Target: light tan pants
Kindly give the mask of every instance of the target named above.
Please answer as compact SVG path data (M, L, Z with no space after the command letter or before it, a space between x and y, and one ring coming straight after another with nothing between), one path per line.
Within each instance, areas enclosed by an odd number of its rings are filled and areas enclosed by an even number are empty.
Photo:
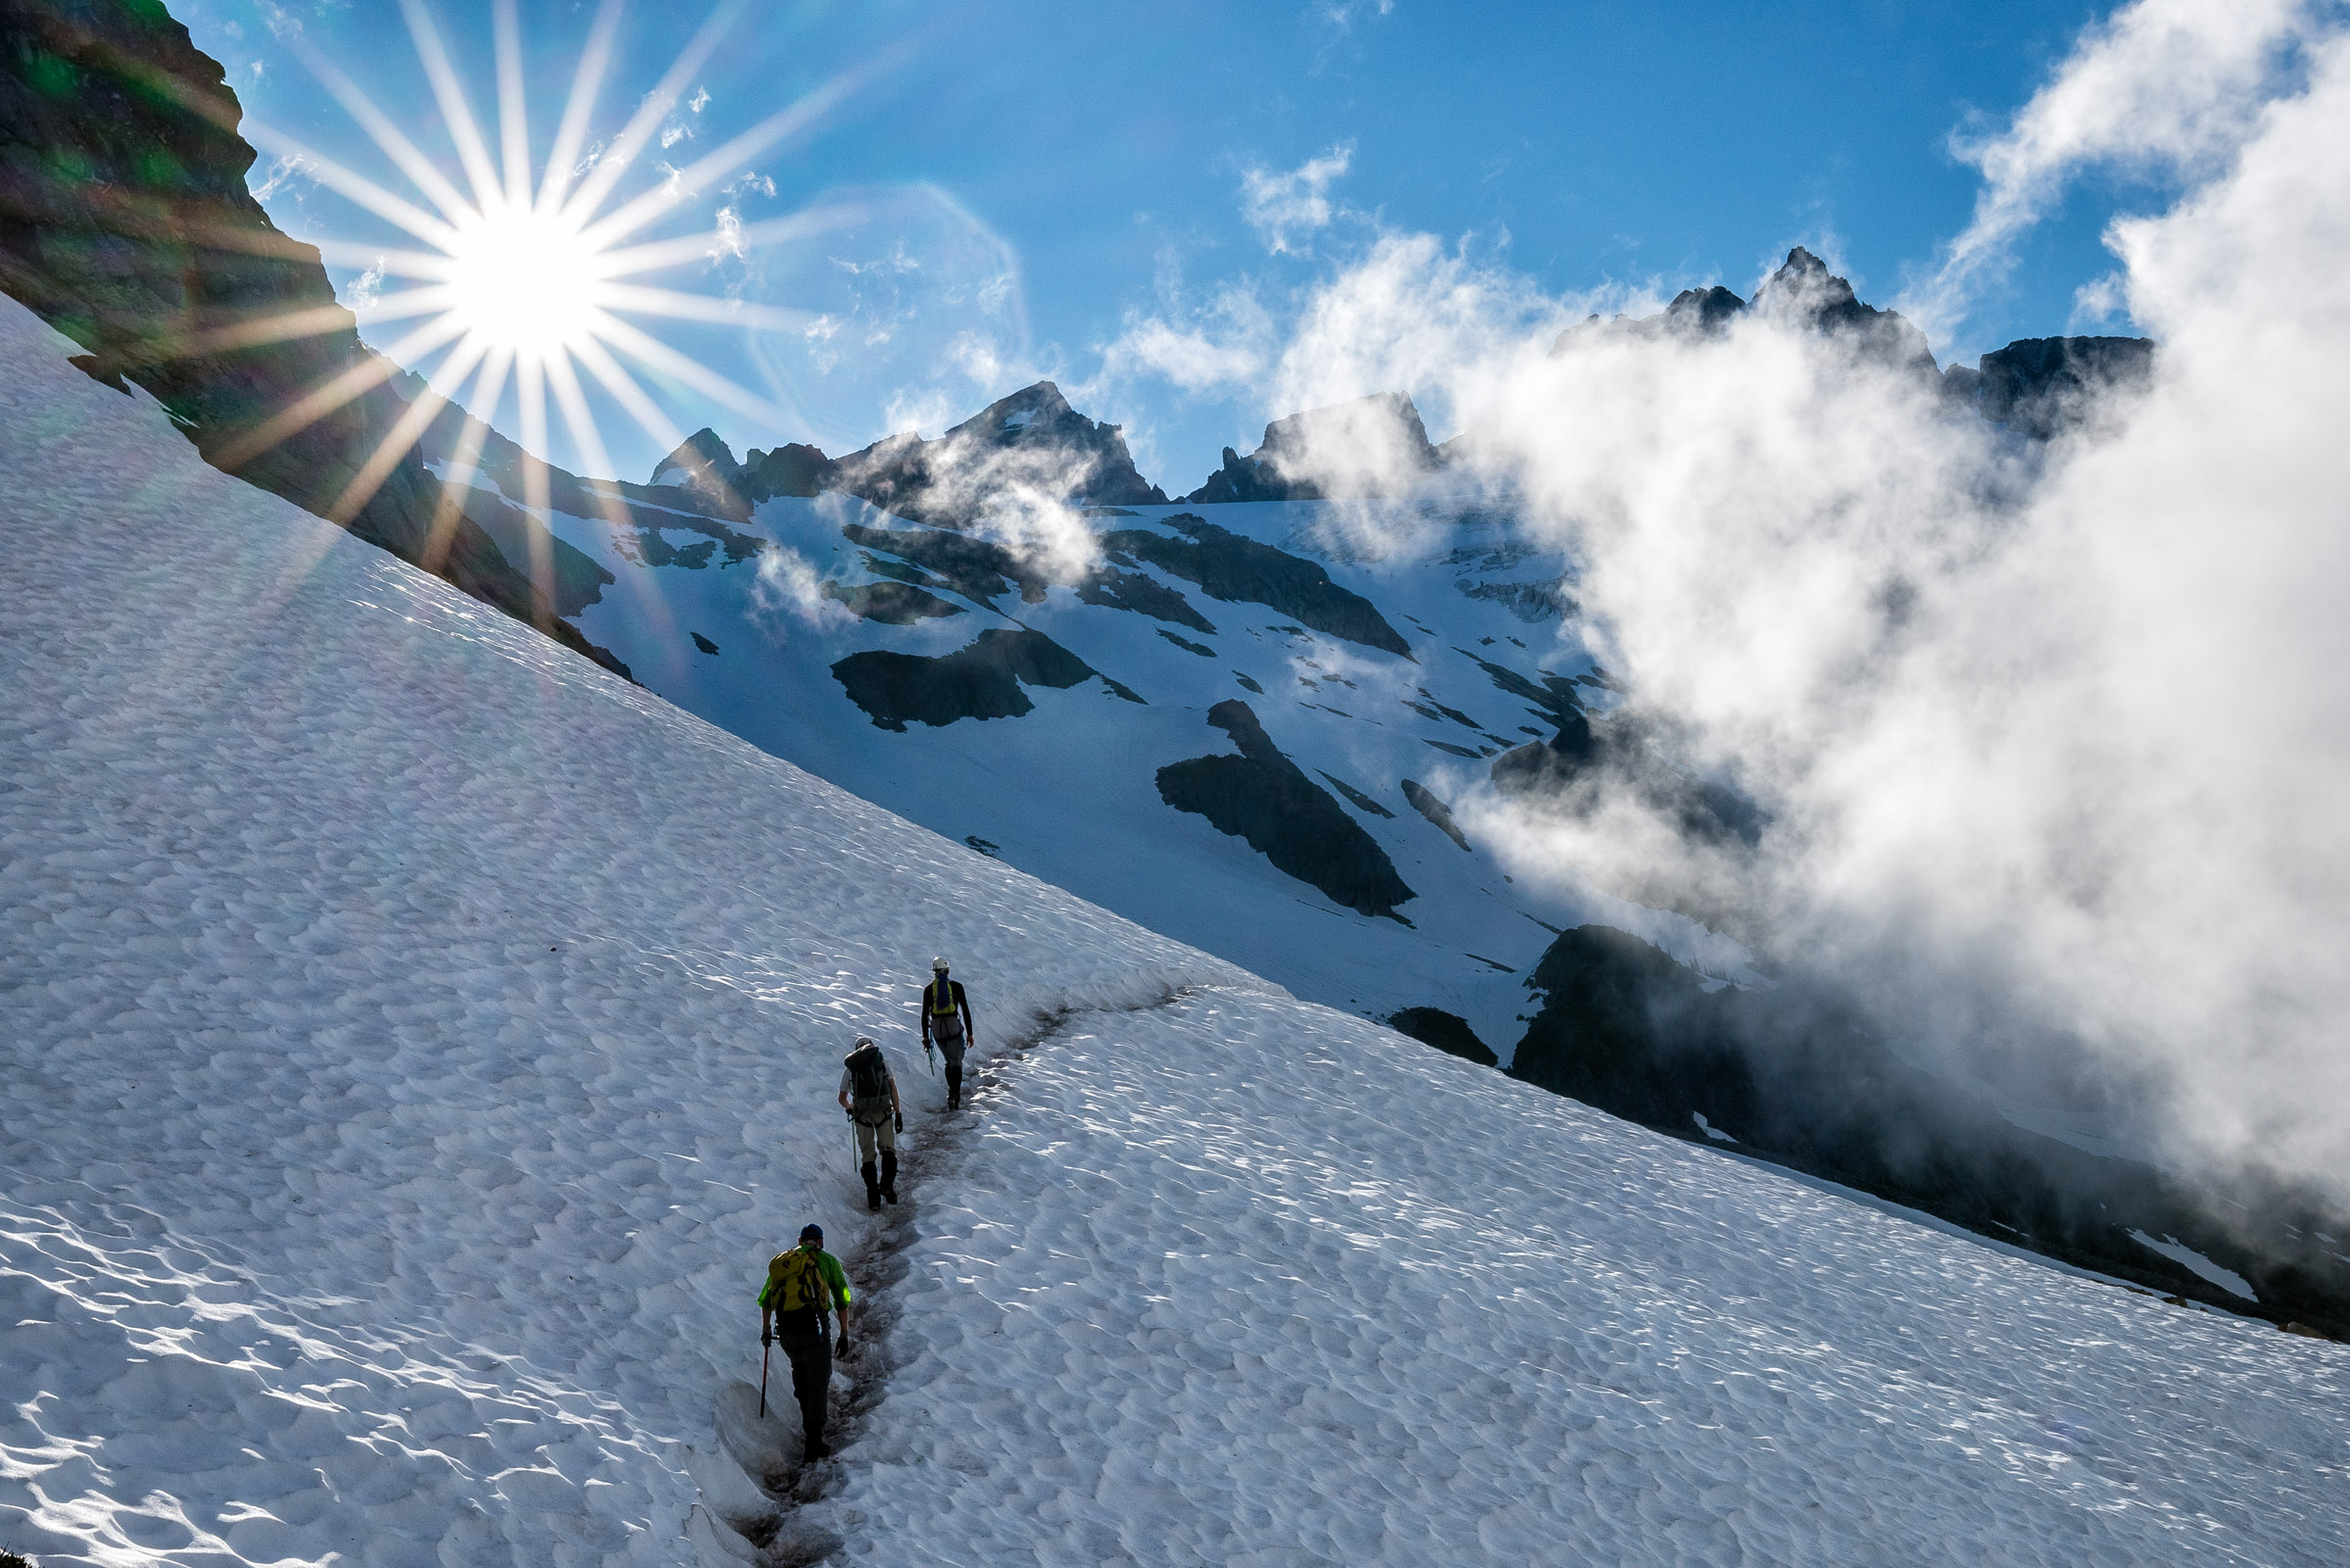
M893 1119L884 1121L877 1127L858 1121L854 1122L860 1161L869 1163L876 1159L876 1144L880 1150L894 1152L896 1137Z

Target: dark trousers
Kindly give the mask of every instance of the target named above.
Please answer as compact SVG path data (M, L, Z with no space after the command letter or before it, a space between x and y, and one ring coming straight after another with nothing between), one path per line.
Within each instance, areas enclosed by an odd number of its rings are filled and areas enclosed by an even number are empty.
M952 1047L943 1051L946 1069L946 1078L949 1089L951 1101L960 1102L964 1054L959 1037Z
M794 1396L801 1408L806 1443L812 1446L822 1442L825 1429L833 1351L822 1317L811 1313L807 1324L778 1318L777 1339L790 1363Z

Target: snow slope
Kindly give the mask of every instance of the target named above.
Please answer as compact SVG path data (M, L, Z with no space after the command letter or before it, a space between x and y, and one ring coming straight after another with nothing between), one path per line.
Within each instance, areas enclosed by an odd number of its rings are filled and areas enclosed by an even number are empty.
M1303 1001L906 823L680 712L303 514L207 470L152 404L108 393L64 366L62 341L0 301L0 1544L56 1563L732 1563L811 1546L852 1562L2337 1562L2350 1532L2350 1351L2088 1282L1613 1120ZM924 1170L885 1255L851 1188L831 1087L846 1035L867 1027L903 1050L910 983L933 949L954 954L997 1048L1046 1009L1072 1009L950 1121L916 1081ZM791 1513L758 1486L785 1435L750 1418L758 1362L751 1297L763 1257L810 1213L825 1221L887 1332L844 1370L858 1406L841 1458L794 1481Z
M0 300L0 509L9 536L0 619L0 1036L8 1082L0 1127L0 1546L58 1561L677 1562L694 1492L679 1444L707 1443L714 1384L757 1350L754 1293L765 1260L812 1214L854 1254L863 1217L832 1091L850 1038L871 1029L899 1050L932 953L952 954L978 1001L983 1042L1039 1006L1146 999L1178 984L1262 984L911 826L690 717L291 506L207 469L155 405L102 390L63 363L63 340Z

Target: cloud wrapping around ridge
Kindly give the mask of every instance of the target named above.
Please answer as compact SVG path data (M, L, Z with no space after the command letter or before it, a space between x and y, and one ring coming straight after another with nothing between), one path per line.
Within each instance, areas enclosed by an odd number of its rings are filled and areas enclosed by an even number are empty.
M2350 1197L2350 623L2338 602L2350 572L2350 456L2337 432L2350 378L2350 39L2277 4L2220 11L2152 0L2094 28L2004 140L1979 150L1990 179L1970 242L1984 256L2077 168L2130 157L2166 160L2193 184L2165 214L2117 222L2111 234L2130 310L2162 343L2153 387L2049 448L2032 448L1939 401L1934 384L1784 320L1748 315L1718 339L1592 330L1551 349L1563 309L1517 276L1473 265L1425 236L1388 236L1317 294L1266 378L1292 408L1400 387L1470 434L1480 480L1517 495L1526 523L1568 549L1598 656L1674 733L1682 758L1753 792L1773 820L1751 858L1689 851L1625 800L1585 820L1533 819L1491 798L1462 802L1522 874L1606 883L1671 869L1700 895L1743 910L1769 962L1832 976L1910 1051L2050 1101L2108 1093L2182 1160L2272 1165ZM2171 71L2185 73L2172 114L2130 123L2079 106L2155 102ZM2273 68L2288 27L2303 70L2288 83Z

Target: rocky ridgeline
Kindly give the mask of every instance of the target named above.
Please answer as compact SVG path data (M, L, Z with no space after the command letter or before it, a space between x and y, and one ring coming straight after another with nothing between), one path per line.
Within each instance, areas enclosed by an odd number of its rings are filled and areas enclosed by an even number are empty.
M153 0L0 0L0 287L86 350L73 363L118 391L133 382L158 400L209 463L318 514L624 674L625 670L560 618L552 593L533 583L430 474L416 449L400 450L377 483L360 477L409 409L382 363L359 341L354 318L339 307L317 251L278 232L245 184L256 151L237 134L242 110L219 63L194 48L187 30Z
M1118 425L1092 420L1072 408L1053 381L1042 381L1000 400L931 442L913 433L897 434L835 460L811 445L790 444L737 462L727 444L708 428L698 431L657 466L653 482L680 485L720 509L743 509L774 496L812 496L826 489L856 496L909 521L966 530L1003 500L1106 507L1167 504L1165 494L1139 475Z

